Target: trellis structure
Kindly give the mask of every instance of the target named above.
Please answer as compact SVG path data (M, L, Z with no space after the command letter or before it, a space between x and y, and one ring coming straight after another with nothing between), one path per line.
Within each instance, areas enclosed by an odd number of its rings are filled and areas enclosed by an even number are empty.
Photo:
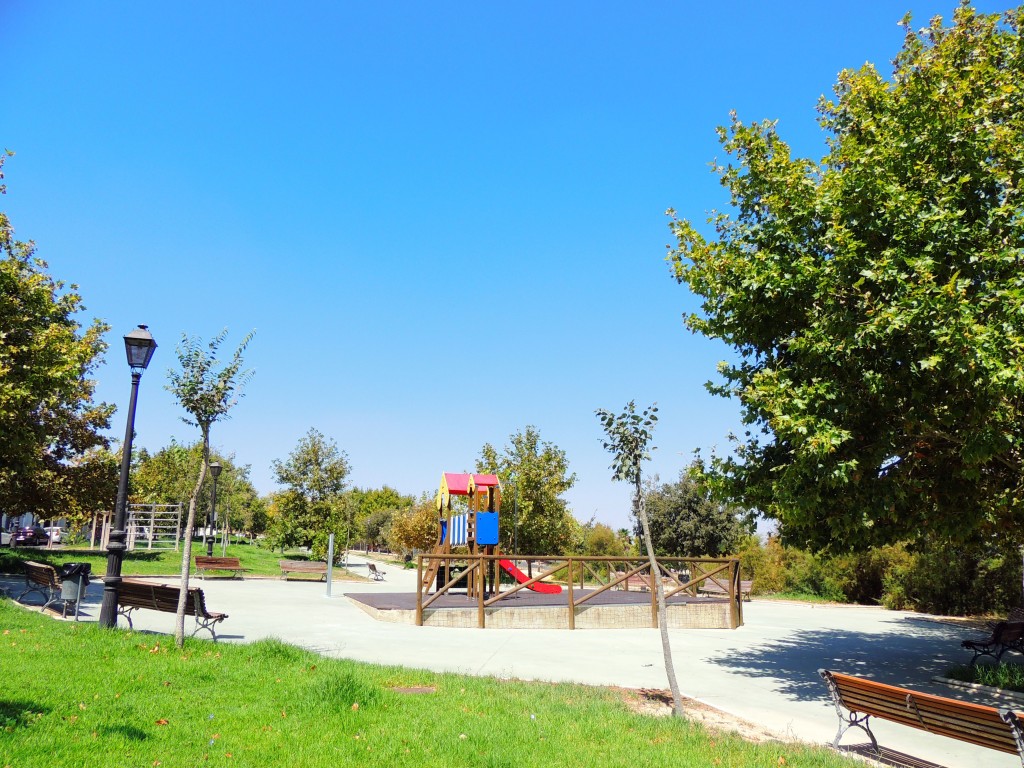
M178 550L180 541L182 504L129 504L126 530L127 536L126 543L129 551L142 549L153 550Z

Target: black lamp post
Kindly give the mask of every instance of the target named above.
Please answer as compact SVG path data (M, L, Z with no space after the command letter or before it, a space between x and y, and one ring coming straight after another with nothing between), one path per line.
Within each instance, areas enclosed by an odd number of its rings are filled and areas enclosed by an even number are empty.
M211 507L207 526L209 533L207 540L207 556L213 557L213 547L215 535L217 518L216 513L216 496L217 480L222 468L218 462L213 462L209 464L209 469L213 478L211 496Z
M140 325L124 337L127 358L132 374L132 386L125 437L122 449L122 457L113 528L109 534L107 568L104 578L104 589L99 619L99 624L104 627L112 627L116 625L118 598L118 587L121 582L121 567L125 549L128 485L138 388L142 373L148 367L157 346L155 341L145 325Z

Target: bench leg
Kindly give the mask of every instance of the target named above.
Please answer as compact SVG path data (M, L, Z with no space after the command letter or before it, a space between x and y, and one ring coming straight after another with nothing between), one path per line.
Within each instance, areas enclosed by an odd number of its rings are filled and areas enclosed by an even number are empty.
M1024 766L1024 729L1020 720L1014 712L1009 710L1000 710L1000 718L1009 726L1017 748L1018 756L1022 762L1022 766Z
M828 688L840 722L837 733L832 743L833 748L838 749L840 740L847 730L853 727L861 728L870 739L872 747L879 759L881 755L877 742L869 726L870 715L846 710L842 703L842 697L835 683L826 670L819 670L819 674L825 682Z
M127 608L119 608L117 615L122 616L127 620L128 626L129 629L133 629L133 625L131 617L131 612L137 608L132 607Z
M215 631L215 625L227 617L220 617L209 620L198 616L196 616L196 629L192 632L190 636L193 637L199 632L204 630L209 631L214 642L218 641Z
M862 729L867 735L871 742L872 747L875 752L880 758L881 754L876 739L871 731L868 722L871 715L862 715L850 712L846 715L840 714L840 724L835 738L832 743L833 748L838 749L841 738L850 728L855 727Z

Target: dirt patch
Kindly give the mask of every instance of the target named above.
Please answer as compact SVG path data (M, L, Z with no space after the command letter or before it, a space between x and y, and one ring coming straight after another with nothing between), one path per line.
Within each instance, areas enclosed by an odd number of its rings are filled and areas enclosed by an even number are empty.
M686 717L714 731L731 731L750 741L756 742L781 741L777 735L759 725L730 714L693 699L683 696L681 700L682 708ZM629 709L639 714L659 717L672 715L672 699L670 691L662 689L640 689L612 688L618 692Z

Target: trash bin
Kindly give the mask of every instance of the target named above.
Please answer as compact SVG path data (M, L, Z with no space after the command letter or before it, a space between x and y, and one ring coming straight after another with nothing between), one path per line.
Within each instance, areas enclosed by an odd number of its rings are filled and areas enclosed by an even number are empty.
M68 563L61 566L59 573L62 581L61 598L64 603L63 615L66 616L68 603L75 603L76 621L78 616L80 598L84 593L90 582L91 565L87 563Z

